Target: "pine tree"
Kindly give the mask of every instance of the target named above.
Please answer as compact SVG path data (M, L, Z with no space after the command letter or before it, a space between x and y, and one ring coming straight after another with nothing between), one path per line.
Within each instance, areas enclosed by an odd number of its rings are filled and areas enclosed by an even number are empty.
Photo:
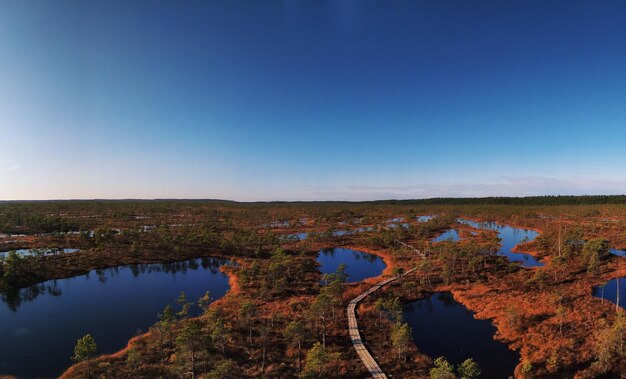
M435 367L430 370L430 375L431 379L455 379L456 377L454 370L454 366L447 361L445 357L441 357L437 358L434 362Z
M77 362L86 362L87 368L87 378L91 377L90 376L90 361L92 357L93 357L97 350L97 346L94 339L90 334L87 334L78 340L74 349L74 354L72 359Z
M462 379L474 379L480 377L481 371L479 366L473 359L469 358L460 364L458 368L458 372Z
M411 341L411 330L410 326L406 323L396 323L392 328L391 338L392 340L392 344L398 351L398 359L406 363L406 357L404 353Z
M180 331L176 339L178 351L180 355L188 354L191 362L191 375L192 379L195 379L195 369L196 357L204 339L199 321L194 320L189 320Z

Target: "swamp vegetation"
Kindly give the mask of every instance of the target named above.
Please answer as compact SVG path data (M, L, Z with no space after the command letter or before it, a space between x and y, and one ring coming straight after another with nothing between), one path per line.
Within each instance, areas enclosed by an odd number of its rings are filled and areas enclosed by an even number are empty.
M74 357L76 364L67 368L62 377L114 377L213 378L272 377L352 378L368 376L350 343L345 308L348 302L376 282L417 266L416 270L364 300L357 311L363 339L385 373L398 377L474 377L480 372L487 376L492 362L486 362L476 346L465 349L458 359L451 343L449 353L429 349L415 332L419 330L403 312L411 304L445 292L471 313L470 320L488 323L489 343L512 353L510 375L520 378L617 377L626 370L624 305L598 295L598 288L626 275L624 258L609 251L626 249L626 197L620 196L442 199L354 203L239 203L223 201L108 201L0 202L0 251L9 252L0 256L0 294L4 311L16 314L52 295L55 281L124 266L172 264L208 257L230 260L218 269L228 280L228 291L216 301L200 287L195 295L160 298L158 311L145 316L154 321L135 327L142 332L125 336L129 343L115 352L96 332L102 325L93 324L74 349L63 347L67 359ZM60 346L53 343L43 349L29 348L29 355L0 366L1 374L32 377L17 366L39 364L44 356ZM480 228L459 218L535 231L531 238L522 238L511 248L497 229ZM361 252L345 262L335 261L334 270L323 269L319 262L320 252L332 250ZM525 267L501 253L504 246L513 253L526 254L539 264ZM457 241L435 239L450 228L458 232ZM15 334L0 341L0 350L20 340ZM53 377L59 372L45 370L36 376ZM33 254L17 254L19 249L33 249ZM370 275L370 265L379 262ZM425 259L413 249L426 253Z

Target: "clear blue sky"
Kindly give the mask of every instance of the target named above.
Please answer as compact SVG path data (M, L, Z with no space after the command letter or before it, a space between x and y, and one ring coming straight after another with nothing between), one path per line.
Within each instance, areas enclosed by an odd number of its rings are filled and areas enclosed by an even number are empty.
M320 1L80 1L4 0L0 2L0 199L99 198L223 198L241 200L377 199L458 196L626 193L626 4L623 0L583 1L378 1L356 0Z

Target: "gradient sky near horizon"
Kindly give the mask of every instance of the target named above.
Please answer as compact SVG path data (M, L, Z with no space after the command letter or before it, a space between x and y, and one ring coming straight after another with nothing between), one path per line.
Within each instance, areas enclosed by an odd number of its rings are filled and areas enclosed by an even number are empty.
M355 0L321 1L85 1L5 0L0 3L0 199L135 198L218 198L238 200L357 200L451 196L515 196L557 194L626 194L626 4L623 0L585 1L383 1Z

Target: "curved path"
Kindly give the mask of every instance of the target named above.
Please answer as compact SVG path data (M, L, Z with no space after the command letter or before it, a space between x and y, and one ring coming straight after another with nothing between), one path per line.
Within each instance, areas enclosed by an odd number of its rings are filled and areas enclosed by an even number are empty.
M387 379L387 377L382 371L380 367L365 346L362 341L358 327L356 315L356 308L359 302L372 293L376 291L385 285L399 278L400 277L392 277L377 284L367 290L357 297L351 300L347 308L350 338L357 353L364 364L374 379ZM406 275L416 270L417 266L405 272L402 276Z

